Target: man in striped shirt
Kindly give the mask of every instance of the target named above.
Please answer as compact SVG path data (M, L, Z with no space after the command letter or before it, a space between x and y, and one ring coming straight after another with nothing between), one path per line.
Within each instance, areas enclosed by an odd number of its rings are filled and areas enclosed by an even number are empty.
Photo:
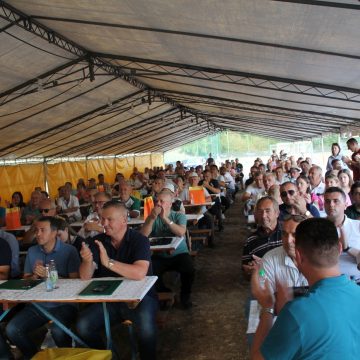
M255 267L254 261L256 257L262 258L268 251L282 245L281 234L281 230L278 222L279 210L279 206L276 200L269 196L265 196L258 200L255 210L255 219L258 226L257 230L248 238L244 246L242 259L243 269L246 275L250 276Z

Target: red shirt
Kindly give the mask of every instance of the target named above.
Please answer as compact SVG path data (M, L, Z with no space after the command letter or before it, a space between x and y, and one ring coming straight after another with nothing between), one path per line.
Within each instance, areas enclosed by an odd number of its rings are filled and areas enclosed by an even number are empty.
M353 172L353 180L356 181L360 181L360 169L358 161L356 166L351 166L351 168ZM353 153L351 157L353 161L356 161L355 157L358 155L360 155L360 148L359 150Z

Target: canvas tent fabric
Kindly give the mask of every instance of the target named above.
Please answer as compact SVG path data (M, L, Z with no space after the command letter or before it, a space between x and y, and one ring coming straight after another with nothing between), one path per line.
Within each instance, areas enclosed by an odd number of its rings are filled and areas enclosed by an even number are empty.
M293 141L351 129L359 132L360 108L360 39L358 35L360 20L360 3L356 1L237 0L219 1L211 0L189 1L137 0L131 1L9 0L0 2L0 113L0 159L44 158L50 161L66 157L163 152L215 132L227 129Z

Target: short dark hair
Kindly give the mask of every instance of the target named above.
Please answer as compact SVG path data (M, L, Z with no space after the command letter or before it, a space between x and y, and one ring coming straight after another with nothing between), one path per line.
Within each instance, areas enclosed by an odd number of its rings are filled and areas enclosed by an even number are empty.
M323 218L313 218L302 221L297 227L295 237L296 248L300 250L305 255L307 259L314 267L323 268L332 267L338 263L339 251L339 238L336 227L330 220Z
M349 144L349 143L354 144L358 144L357 140L355 138L351 138L349 139L348 139L346 143Z
M355 194L354 193L357 188L360 188L360 181L357 181L353 183L351 187L351 194Z
M345 203L346 201L346 195L345 193L341 188L337 187L330 187L325 191L324 195L330 193L339 193L341 194L344 201Z
M42 216L35 220L35 222L48 222L50 225L51 231L57 231L59 227L59 223L57 219L55 217L49 216Z

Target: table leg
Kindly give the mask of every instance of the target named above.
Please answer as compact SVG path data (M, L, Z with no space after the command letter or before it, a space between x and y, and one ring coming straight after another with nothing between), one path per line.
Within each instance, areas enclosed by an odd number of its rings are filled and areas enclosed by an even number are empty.
M103 302L103 308L104 318L105 328L107 343L107 349L112 350L112 342L111 331L109 315L105 302Z
M6 309L8 310L5 310L1 313L0 318L0 322L4 319L7 314L9 313L10 309Z
M89 348L90 347L73 332L62 324L62 323L49 312L43 307L37 303L32 303L32 305L42 313L50 320L54 322L57 326L78 343L82 346L85 347Z

